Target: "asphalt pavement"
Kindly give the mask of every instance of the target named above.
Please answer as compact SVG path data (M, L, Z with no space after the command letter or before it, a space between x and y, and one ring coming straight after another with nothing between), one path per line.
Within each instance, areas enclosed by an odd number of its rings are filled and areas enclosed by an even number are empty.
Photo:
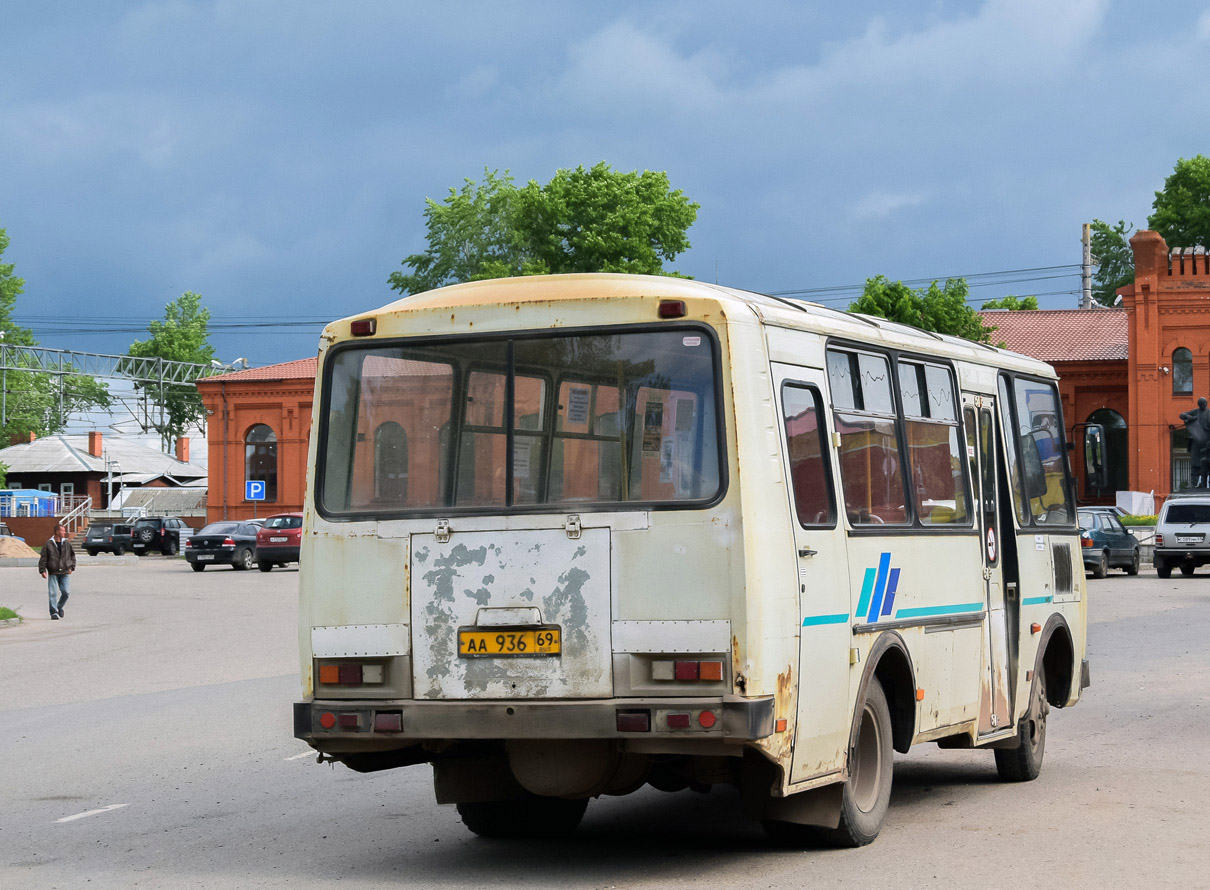
M98 566L79 570L63 622L45 616L45 585L31 568L0 568L0 604L16 607L29 621L0 631L0 882L2 888L517 887L1005 887L1027 883L1069 887L1204 887L1210 767L1201 752L1210 711L1210 574L1161 581L1152 574L1089 581L1093 685L1075 709L1052 711L1045 764L1039 780L1018 786L998 782L990 752L942 751L929 744L897 758L892 808L879 840L864 849L788 851L774 848L741 813L736 793L654 792L594 801L576 835L556 842L487 842L465 832L452 808L434 804L430 770L423 766L366 775L324 764L292 737L290 705L299 696L295 626L296 569L265 574L217 568L196 575L179 559L147 557L136 566Z

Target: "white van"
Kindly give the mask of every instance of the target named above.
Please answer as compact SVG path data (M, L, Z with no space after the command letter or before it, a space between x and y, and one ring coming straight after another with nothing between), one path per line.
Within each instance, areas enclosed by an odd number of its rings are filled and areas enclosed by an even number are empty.
M573 829L593 796L627 794L647 784L666 790L731 783L773 836L792 843L818 833L843 846L869 843L883 823L892 785L892 753L923 742L992 750L1002 778L1032 779L1042 765L1048 709L1075 704L1086 684L1084 578L1060 404L1051 367L1024 356L871 318L681 279L600 274L474 282L420 294L327 326L321 341L301 570L300 642L303 700L295 705L295 735L358 772L432 763L438 803L456 804L468 828L484 836L543 834Z

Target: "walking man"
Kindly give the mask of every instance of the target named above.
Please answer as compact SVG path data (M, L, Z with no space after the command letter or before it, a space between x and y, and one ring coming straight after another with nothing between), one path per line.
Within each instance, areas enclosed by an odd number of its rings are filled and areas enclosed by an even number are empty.
M69 580L76 567L76 556L70 541L66 539L66 527L57 523L54 536L43 545L39 561L39 571L42 577L48 579L49 610L51 619L56 620L64 617L64 605L69 597Z

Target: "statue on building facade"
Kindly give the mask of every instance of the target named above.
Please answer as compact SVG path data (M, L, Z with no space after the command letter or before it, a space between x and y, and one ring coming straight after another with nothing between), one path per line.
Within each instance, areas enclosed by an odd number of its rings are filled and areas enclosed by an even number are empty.
M1198 406L1196 410L1180 413L1180 419L1185 423L1189 436L1189 451L1191 459L1191 482L1193 488L1210 488L1210 410L1207 406L1207 399L1203 397L1198 399Z

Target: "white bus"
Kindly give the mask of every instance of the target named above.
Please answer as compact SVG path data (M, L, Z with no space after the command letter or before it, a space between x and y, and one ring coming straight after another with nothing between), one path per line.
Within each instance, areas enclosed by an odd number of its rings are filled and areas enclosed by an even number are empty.
M438 803L455 804L469 830L490 837L571 831L596 796L732 784L774 838L791 844L818 835L845 846L874 840L889 806L893 753L920 743L990 750L1004 780L1032 780L1042 765L1049 709L1074 705L1088 681L1084 576L1060 402L1051 367L1021 355L880 320L692 281L605 274L486 280L420 294L327 326L321 342L302 556L299 636L303 700L294 705L295 736L358 772L431 763Z

